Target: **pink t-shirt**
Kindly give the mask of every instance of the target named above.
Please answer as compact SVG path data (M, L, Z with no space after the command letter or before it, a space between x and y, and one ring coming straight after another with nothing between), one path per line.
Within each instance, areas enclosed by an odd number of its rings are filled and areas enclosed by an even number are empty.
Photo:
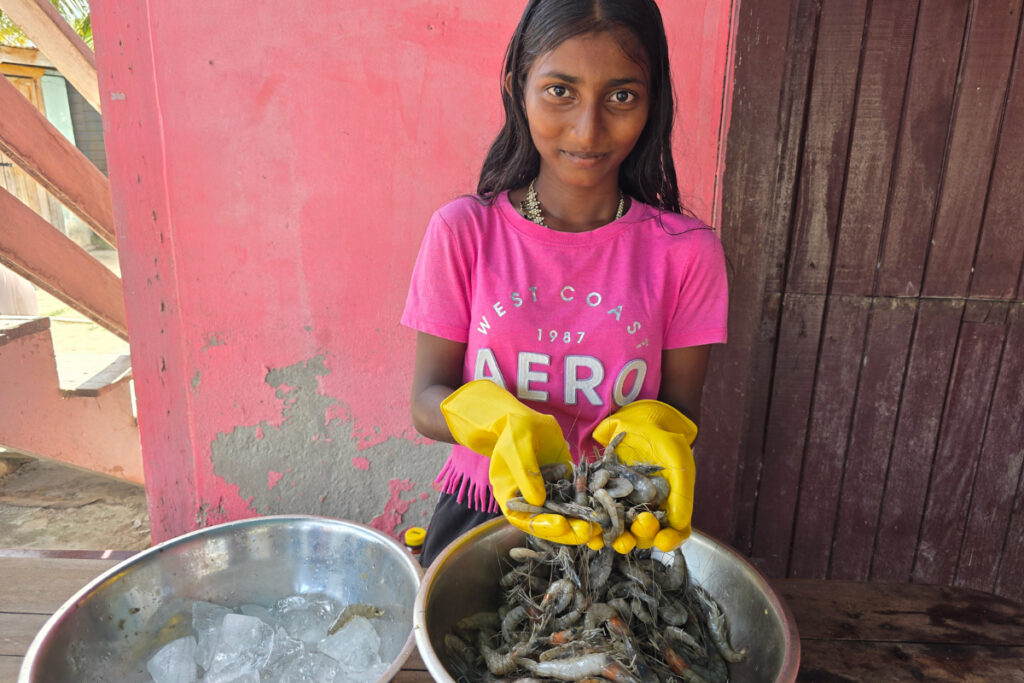
M631 401L658 397L661 379L661 352L668 349L725 342L726 338L727 289L723 250L716 234L696 219L662 211L634 200L623 218L591 231L580 233L559 232L536 224L519 215L504 192L489 206L468 195L450 202L436 212L429 223L413 274L402 323L419 331L467 344L462 380L489 379L501 385L528 406L557 418L575 459L593 453L592 429L605 417ZM497 511L487 480L488 459L457 444L438 478L444 490L475 509Z

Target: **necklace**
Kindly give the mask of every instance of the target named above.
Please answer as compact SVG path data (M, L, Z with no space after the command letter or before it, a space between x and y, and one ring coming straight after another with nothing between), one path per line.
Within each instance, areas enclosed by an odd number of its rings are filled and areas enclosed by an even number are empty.
M545 221L543 213L535 188L536 177L529 185L526 197L520 204L520 211L531 221L541 226L548 227ZM625 209L625 200L624 195L620 188L619 195L619 200L616 213L614 220L618 220L623 216Z

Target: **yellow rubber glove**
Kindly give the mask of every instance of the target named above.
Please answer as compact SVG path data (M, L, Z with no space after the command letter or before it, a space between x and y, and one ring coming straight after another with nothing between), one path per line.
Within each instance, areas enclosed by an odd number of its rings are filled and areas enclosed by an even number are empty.
M489 479L494 496L509 522L523 531L552 542L574 545L585 543L596 533L597 525L583 520L568 518L556 513L534 515L526 512L510 511L507 506L508 499L522 495L530 505L543 506L546 496L540 466L566 462L571 468L572 462L564 436L555 418L529 408L504 389L489 380L476 380L461 386L441 403L441 411L455 440L475 452L490 458Z
M623 464L654 464L664 468L657 476L662 476L669 482L670 490L664 506L667 514L667 525L654 536L653 545L663 551L670 552L683 543L691 534L691 520L695 479L695 467L691 446L697 434L697 427L691 420L670 405L654 400L640 400L627 405L600 422L593 432L594 439L605 446L616 435L622 432L626 434L615 450Z

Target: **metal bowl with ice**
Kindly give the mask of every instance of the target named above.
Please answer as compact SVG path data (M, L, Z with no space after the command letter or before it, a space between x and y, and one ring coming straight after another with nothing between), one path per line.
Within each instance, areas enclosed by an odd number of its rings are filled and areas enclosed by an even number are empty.
M308 516L273 516L236 521L199 530L161 543L111 568L72 596L44 625L27 650L17 683L117 681L150 681L146 662L163 646L191 633L193 603L201 601L233 608L252 605L268 607L288 596L320 596L341 605L356 604L372 605L385 611L371 621L380 638L380 658L390 665L378 680L390 680L400 669L415 645L412 633L412 607L422 573L417 563L398 543L375 529L351 522Z
M692 579L703 587L718 601L728 618L733 641L750 648L743 662L731 665L730 680L756 683L795 682L800 656L800 640L792 615L761 575L738 553L695 529L682 548ZM501 600L501 589L498 582L504 571L500 564L510 548L523 544L524 534L500 517L468 532L454 541L436 558L425 574L416 598L414 613L414 631L420 655L435 680L452 682L453 678L446 668L444 638L461 618L482 611L495 611Z

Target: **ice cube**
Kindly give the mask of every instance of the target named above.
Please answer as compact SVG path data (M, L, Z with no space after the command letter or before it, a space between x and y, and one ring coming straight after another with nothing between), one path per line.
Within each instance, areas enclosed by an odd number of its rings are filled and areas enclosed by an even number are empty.
M340 668L338 663L326 655L319 653L308 653L294 659L281 673L276 683L306 683L314 681L331 683L335 680Z
M229 608L203 601L195 601L192 605L192 625L195 632L197 643L195 654L195 660L205 670L209 670L217 636L217 632L224 617L233 612Z
M278 618L277 624L284 627L290 636L299 640L315 649L317 643L327 636L327 630L331 625L337 612L336 606L325 600L299 595L295 595L278 600L270 611Z
M147 663L147 669L155 683L195 683L198 679L197 665L195 660L196 642L195 637L187 636L170 642L160 648Z
M370 621L362 617L355 617L334 634L321 641L317 647L320 651L339 662L343 670L353 673L363 672L381 663L379 652L381 640Z
M261 676L257 671L251 668L212 672L207 674L202 680L203 683L261 683Z
M256 617L273 628L276 628L276 619L269 609L260 605L252 604L241 605L238 611L243 615Z
M275 631L258 618L239 614L230 613L225 615L218 632L208 673L232 671L257 670L265 666L269 660L274 644Z
M261 670L266 680L275 680L282 670L294 659L305 654L305 646L301 641L291 638L282 627L278 627L275 634L274 645L268 663Z

